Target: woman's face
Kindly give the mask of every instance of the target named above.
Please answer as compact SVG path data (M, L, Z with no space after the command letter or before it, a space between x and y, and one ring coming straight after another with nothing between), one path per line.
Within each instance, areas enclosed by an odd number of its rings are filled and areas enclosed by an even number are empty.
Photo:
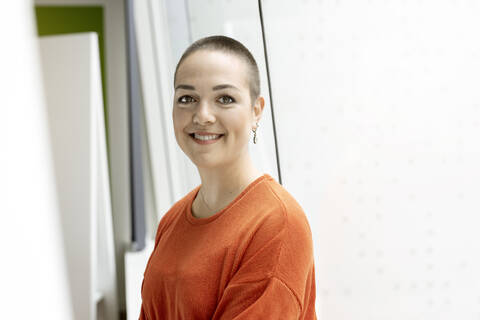
M256 127L255 123L259 118L264 104L263 98L259 97L255 103L263 106L259 108L253 108L250 97L247 63L237 56L219 51L207 50L199 50L190 55L182 62L177 71L172 115L176 140L180 147L189 158L199 167L217 167L232 164L248 153L248 145L251 130ZM196 132L206 139L215 134L214 140L200 140L192 136Z

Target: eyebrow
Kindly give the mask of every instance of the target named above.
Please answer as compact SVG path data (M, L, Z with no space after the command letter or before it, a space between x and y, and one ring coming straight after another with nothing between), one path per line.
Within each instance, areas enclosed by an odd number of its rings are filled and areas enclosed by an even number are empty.
M234 89L239 90L238 88L232 85L228 84L222 84L215 86L211 89L214 90L219 90L227 88L231 88ZM175 89L175 90L179 89L194 90L195 90L195 87L190 85L180 84Z

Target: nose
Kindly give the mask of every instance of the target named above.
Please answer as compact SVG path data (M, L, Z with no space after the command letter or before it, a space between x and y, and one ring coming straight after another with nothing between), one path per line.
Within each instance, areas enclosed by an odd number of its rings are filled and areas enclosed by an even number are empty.
M204 101L197 104L197 106L195 109L193 117L193 122L197 124L203 125L207 123L214 123L215 121L215 117L212 111L208 102Z

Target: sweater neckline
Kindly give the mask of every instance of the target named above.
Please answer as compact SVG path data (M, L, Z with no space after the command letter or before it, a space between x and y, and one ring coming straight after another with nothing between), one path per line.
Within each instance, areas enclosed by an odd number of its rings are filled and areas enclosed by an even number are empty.
M191 197L188 200L187 206L185 212L185 216L188 221L193 225L201 225L209 223L215 220L222 215L226 211L228 210L238 202L251 190L260 183L265 180L273 180L273 177L266 173L256 179L252 182L233 200L225 207L211 216L206 218L197 218L193 216L192 211L192 206L193 202L197 195L202 185L197 186L191 193Z

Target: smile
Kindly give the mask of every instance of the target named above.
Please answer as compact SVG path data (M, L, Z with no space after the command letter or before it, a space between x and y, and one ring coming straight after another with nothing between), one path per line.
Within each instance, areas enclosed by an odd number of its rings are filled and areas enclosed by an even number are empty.
M216 142L221 139L224 135L225 134L215 135L196 135L192 133L188 135L197 143L203 145L208 144L212 144Z

